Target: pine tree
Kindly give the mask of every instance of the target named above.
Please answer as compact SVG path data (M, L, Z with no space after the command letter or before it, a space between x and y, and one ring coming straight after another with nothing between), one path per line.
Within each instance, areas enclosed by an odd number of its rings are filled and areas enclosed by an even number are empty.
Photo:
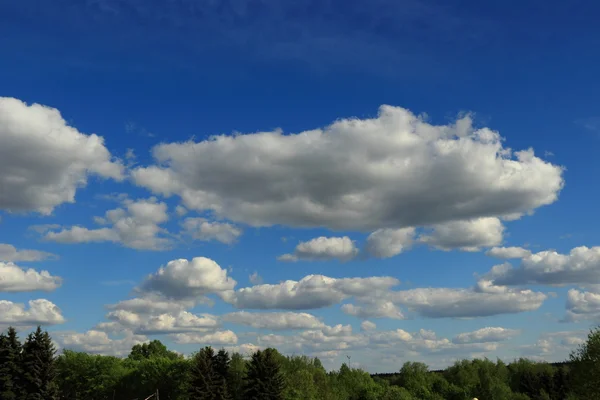
M250 400L283 400L283 394L285 387L285 381L280 369L276 350L270 348L263 351L258 351L253 354L248 370L245 387L245 394L244 398Z
M216 358L213 349L210 347L205 347L196 354L192 361L189 398L191 400L216 400L217 388L219 381L215 368L215 360Z
M230 358L228 352L221 348L215 357L215 371L217 379L216 385L216 400L228 400L232 399L231 392L229 389L230 375L229 371L230 369Z
M52 400L57 398L57 388L54 380L56 375L54 363L56 350L47 331L43 333L39 325L37 329L34 333L29 334L23 348L22 364L23 368L23 400Z
M0 334L0 399L7 400L18 400L21 396L20 384L21 374L21 353L22 347L16 331L13 327L9 327L7 335Z

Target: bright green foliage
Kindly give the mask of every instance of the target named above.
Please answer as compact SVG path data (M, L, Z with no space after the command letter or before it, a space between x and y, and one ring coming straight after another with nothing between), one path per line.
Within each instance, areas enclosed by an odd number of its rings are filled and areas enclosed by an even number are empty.
M0 399L7 400L16 400L21 398L21 379L22 375L21 364L21 355L22 347L19 341L16 330L11 326L6 334L0 334Z
M244 399L251 400L284 400L285 379L280 370L280 362L281 356L275 349L269 348L263 351L258 351L254 353L248 367L244 390Z
M589 333L587 341L571 354L572 370L571 374L573 381L574 394L583 399L590 400L600 399L600 327Z
M56 360L56 364L58 388L63 397L69 399L88 399L92 400L109 399L118 392L118 386L128 371L125 367L121 359L114 357L103 356L65 350Z
M53 400L58 397L58 393L55 380L56 375L55 366L55 348L48 333L42 331L38 325L37 330L29 335L23 347L22 357L23 387L22 400Z

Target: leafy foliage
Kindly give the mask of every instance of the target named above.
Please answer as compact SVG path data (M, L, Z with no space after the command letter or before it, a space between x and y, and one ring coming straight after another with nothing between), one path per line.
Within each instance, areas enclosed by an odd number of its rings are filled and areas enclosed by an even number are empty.
M273 348L255 352L248 361L238 353L230 354L223 349L216 352L210 347L202 348L189 359L167 349L159 340L134 346L126 359L64 350L57 359L50 335L39 328L28 336L22 347L15 330L11 327L6 334L0 334L0 400L48 400L61 399L72 400L143 399L158 391L161 399L174 400L379 400L470 400L474 398L497 400L600 400L600 329L590 332L587 342L573 352L569 364L553 365L520 359L510 364L486 359L460 361L443 371L430 371L424 363L406 362L397 373L372 376L364 371L344 364L336 371L327 372L319 359L302 356L284 356Z

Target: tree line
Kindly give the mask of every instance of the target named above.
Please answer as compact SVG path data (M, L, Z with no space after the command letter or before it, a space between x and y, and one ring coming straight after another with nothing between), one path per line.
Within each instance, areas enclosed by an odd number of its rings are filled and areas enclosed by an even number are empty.
M589 400L600 399L600 328L590 332L587 341L571 354L569 363L554 365L521 359L509 364L485 359L459 361L442 371L430 371L424 363L406 362L396 374L370 375L365 371L343 364L339 370L327 372L318 358L302 356L285 356L272 348L257 351L247 358L238 353L204 347L188 358L169 350L158 340L134 345L126 359L65 350L58 356L49 334L38 327L21 343L14 327L0 335L0 400L123 400L144 399L158 391L162 400L421 400L470 400L474 397L483 400Z

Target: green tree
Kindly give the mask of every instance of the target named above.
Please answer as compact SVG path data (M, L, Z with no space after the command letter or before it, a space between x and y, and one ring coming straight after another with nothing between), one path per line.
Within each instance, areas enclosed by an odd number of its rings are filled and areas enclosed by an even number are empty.
M275 349L269 348L263 351L259 350L253 354L250 362L248 368L244 391L245 395L244 398L250 400L284 400L285 381L280 369L279 361L280 355Z
M139 361L143 359L147 359L157 357L162 357L170 359L180 359L183 357L175 352L168 350L166 346L162 342L158 340L154 340L148 343L138 344L133 346L131 351L129 355L128 354L128 359L135 360Z
M0 334L0 398L4 400L15 400L22 397L21 390L21 378L22 374L21 365L21 355L22 347L16 331L13 327L9 327L7 334Z
M229 387L230 377L230 357L228 352L223 349L219 350L214 359L214 366L216 377L215 387L216 395L216 399L221 400L228 400L232 398Z
M195 354L191 363L189 397L190 400L212 400L217 398L219 379L215 369L215 358L214 350L210 347L205 347Z
M23 347L22 357L23 375L23 400L52 400L58 397L57 389L55 379L56 375L55 364L55 355L56 351L48 332L43 332L39 326L38 326L35 332L28 335L27 339Z
M600 328L596 328L590 332L586 342L579 346L570 356L571 362L571 374L574 393L580 398L588 400L593 400L600 399Z
M244 384L246 376L247 370L247 362L240 353L232 353L229 368L229 377L228 386L230 394L234 400L240 400L244 399Z

